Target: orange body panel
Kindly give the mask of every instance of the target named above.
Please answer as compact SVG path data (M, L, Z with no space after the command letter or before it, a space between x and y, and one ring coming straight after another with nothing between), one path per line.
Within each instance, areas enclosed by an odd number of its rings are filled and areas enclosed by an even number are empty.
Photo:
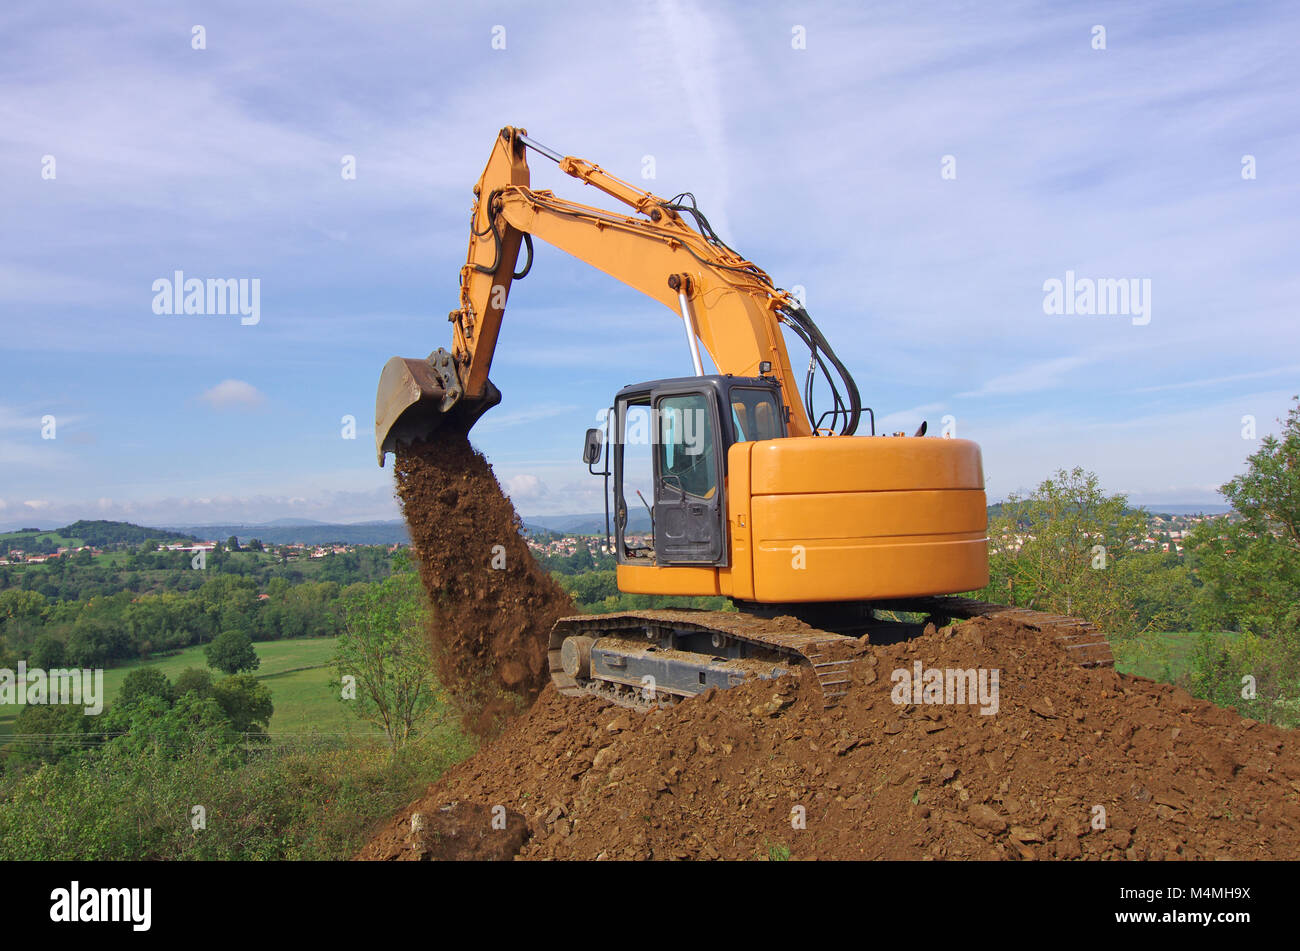
M628 592L685 595L719 594L766 603L873 600L964 592L982 588L988 583L986 502L979 447L968 440L907 437L795 437L732 445L728 457L728 541L731 562L728 568L657 568L649 566L618 566L619 588Z

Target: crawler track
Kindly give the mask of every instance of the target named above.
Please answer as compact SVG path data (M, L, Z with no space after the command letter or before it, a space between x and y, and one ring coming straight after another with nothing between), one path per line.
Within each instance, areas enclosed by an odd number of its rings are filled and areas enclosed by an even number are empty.
M874 609L924 613L940 621L981 617L1010 619L1043 634L1057 647L1067 651L1081 667L1114 667L1114 659L1110 644L1105 634L1090 622L1082 619L1045 613L1017 607L1011 607L957 597L936 597L872 603Z
M636 688L634 679L619 682L598 678L583 678L565 670L561 651L566 637L606 638L619 648L638 643L645 655L691 659L730 687L754 678L780 675L782 663L805 666L813 672L821 688L826 708L832 707L849 691L853 661L869 650L868 638L815 628L791 616L765 617L753 614L682 609L666 609L559 618L551 632L548 656L551 676L558 690L565 695L599 694L625 706L644 709L656 702L677 702L709 688L676 684L646 693ZM870 609L922 614L938 625L978 617L1010 619L1040 634L1057 649L1065 650L1081 667L1103 667L1115 664L1106 635L1085 620L955 597L930 597L871 603ZM678 641L693 639L697 644L702 636L714 637L714 643L733 643L731 657L677 649Z

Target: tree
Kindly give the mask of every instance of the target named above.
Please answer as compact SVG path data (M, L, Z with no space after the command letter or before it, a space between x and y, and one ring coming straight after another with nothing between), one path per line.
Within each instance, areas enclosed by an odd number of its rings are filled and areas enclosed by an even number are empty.
M177 699L188 693L193 693L202 699L210 697L213 691L213 680L211 672L207 669L191 667L185 669L176 679L173 690Z
M1263 438L1259 449L1247 459L1247 470L1219 488L1233 510L1230 519L1203 522L1193 531L1190 541L1198 574L1205 585L1199 608L1206 627L1270 635L1287 625L1286 619L1300 601L1300 396L1290 410L1280 438L1270 435Z
M83 706L54 704L23 705L15 718L10 754L17 762L38 763L54 763L69 755L79 753L93 745L94 737L88 735L99 728L92 725L95 718L86 715Z
M1129 509L1125 495L1105 495L1096 475L1077 467L1068 472L1060 469L1028 496L1010 495L990 524L990 585L983 593L989 600L1089 619L1111 633L1132 633L1144 627L1163 627L1158 618L1150 617L1140 626L1135 602L1142 585L1137 549L1146 532L1143 514Z
M1203 637L1193 658L1192 689L1195 694L1267 722L1294 726L1300 719L1296 698L1300 695L1300 396L1289 411L1280 436L1264 436L1259 449L1248 458L1246 471L1225 483L1219 490L1233 507L1229 518L1202 522L1192 533L1189 544L1195 570L1203 584L1196 606L1201 623L1210 630L1232 632L1236 637Z
M578 574L596 569L596 565L585 538L578 536L575 551L568 559L568 566L571 573Z
M51 634L46 633L38 637L32 650L29 660L31 666L47 670L63 667L66 661L65 644Z
M571 576L560 576L561 583L579 604L584 606L601 604L606 598L617 596L619 594L615 571L593 571Z
M250 637L241 630L227 630L220 634L203 649L209 666L231 675L247 670L257 669L260 665L260 659L257 655Z
M131 653L130 635L107 618L96 617L84 612L77 620L67 642L66 652L68 662L76 666L87 668L103 667L111 660L129 657Z
M252 674L236 674L216 682L212 687L211 696L218 704L229 721L232 729L241 734L262 734L268 726L274 711L270 689Z
M171 703L173 690L171 683L162 671L157 667L147 666L133 669L126 674L120 689L117 702L121 704L133 703L145 697L156 697Z
M438 705L433 678L433 662L425 632L426 610L423 592L416 574L405 562L385 581L364 586L349 586L344 599L344 626L335 660L341 686L354 678L355 697L343 693L343 701L351 704L356 714L383 729L395 751L411 736L420 722L432 714Z
M134 754L148 753L176 758L197 747L206 747L230 753L237 749L242 739L233 728L228 718L215 699L199 697L189 692L172 703L156 696L145 696L130 704L115 704L104 717L104 730L117 735L108 743L110 747L118 751Z
M41 631L50 609L49 599L35 591L18 589L0 590L0 632L13 647L21 652L33 643ZM22 574L24 584L35 577L30 568Z

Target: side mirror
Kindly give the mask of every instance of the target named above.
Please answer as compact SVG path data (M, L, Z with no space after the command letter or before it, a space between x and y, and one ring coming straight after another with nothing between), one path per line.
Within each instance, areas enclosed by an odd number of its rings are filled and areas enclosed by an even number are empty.
M603 433L600 429L592 428L586 431L584 446L582 456L583 462L589 466L593 465L600 461L603 448Z

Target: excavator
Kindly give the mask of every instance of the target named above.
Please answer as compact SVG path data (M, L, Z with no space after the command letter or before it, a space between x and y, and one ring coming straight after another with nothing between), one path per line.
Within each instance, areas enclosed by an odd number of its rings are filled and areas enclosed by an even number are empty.
M374 426L378 458L449 428L465 434L502 396L488 377L510 290L532 267L534 240L545 241L664 305L683 326L693 374L625 386L585 437L582 462L606 483L606 540L615 555L618 589L631 594L729 598L735 611L661 609L562 618L552 630L549 657L552 680L564 694L593 693L632 707L675 702L707 691L809 668L831 706L848 692L854 660L890 627L1009 613L1052 634L1086 666L1113 663L1106 639L1085 622L954 597L988 585L987 514L980 448L970 440L926 436L927 428L880 435L851 375L799 300L720 239L690 192L665 200L576 157L559 154L535 141L521 128L502 128L474 192L467 261L460 271L458 308L449 313L453 345L422 358L392 357L381 371ZM616 211L585 205L530 186L529 152L626 207ZM810 352L802 395L786 348L786 331ZM830 392L829 405L816 415L813 390L820 374ZM637 501L647 510L648 532L636 525ZM706 374L701 347L718 372Z

